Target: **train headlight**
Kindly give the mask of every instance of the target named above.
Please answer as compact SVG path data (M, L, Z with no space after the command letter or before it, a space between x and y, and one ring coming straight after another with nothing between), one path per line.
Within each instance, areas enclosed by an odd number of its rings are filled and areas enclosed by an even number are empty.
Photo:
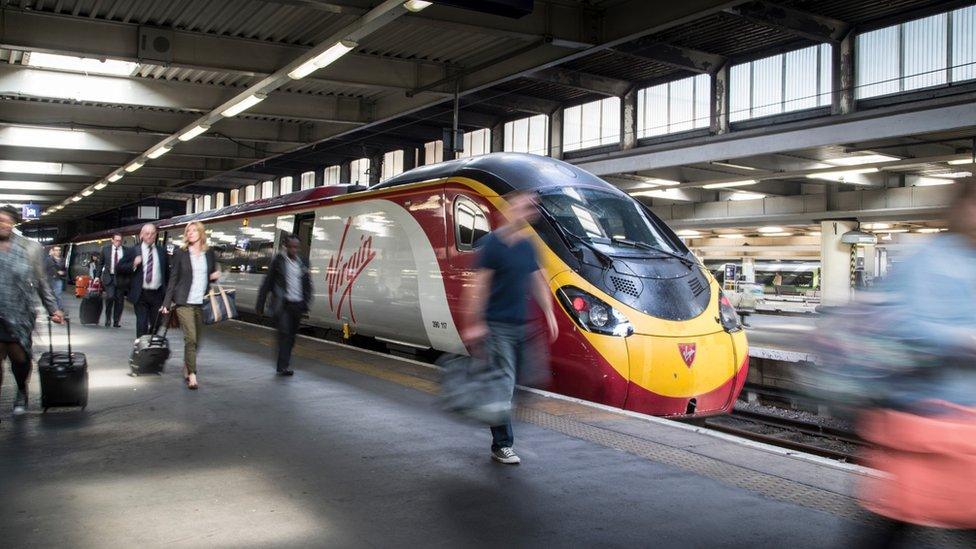
M742 330L742 325L741 320L734 307L726 295L722 292L719 297L719 303L720 321L725 331L731 333Z
M564 307L577 324L586 330L591 332L622 337L627 337L633 333L632 325L624 314L598 298L578 288L571 286L564 286L557 291L557 296Z

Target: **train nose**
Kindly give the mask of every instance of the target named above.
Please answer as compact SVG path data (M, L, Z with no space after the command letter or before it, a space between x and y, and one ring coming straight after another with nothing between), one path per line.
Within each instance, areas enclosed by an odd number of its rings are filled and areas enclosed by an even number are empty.
M743 385L748 363L743 336L722 331L717 333L688 337L667 337L635 334L627 339L630 373L625 408L634 411L667 416L716 414L729 410Z

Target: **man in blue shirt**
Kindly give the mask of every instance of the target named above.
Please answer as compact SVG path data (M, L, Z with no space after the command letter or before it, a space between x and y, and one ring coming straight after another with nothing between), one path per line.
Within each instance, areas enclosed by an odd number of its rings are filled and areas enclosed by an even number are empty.
M504 212L505 222L480 240L474 281L467 293L467 317L465 338L469 345L481 345L491 366L503 372L509 394L514 395L517 371L524 366L528 354L527 343L527 315L529 296L534 297L543 311L551 339L555 340L558 334L549 287L539 268L528 225L539 214L532 198L523 192L506 195L508 205ZM519 464L520 459L512 448L514 440L511 421L491 427L492 438L492 459L505 464Z

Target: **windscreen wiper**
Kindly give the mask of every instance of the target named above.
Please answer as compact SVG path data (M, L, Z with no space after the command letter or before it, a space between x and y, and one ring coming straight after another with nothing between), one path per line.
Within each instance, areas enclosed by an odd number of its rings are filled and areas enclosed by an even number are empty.
M588 248L601 262L609 265L614 262L613 257L601 251L586 239L568 230L561 225L550 212L549 212L539 203L538 208L543 217L547 219L554 227L566 244L570 249L574 249L573 241Z
M676 259L689 268L689 269L694 268L695 264L694 262L686 257L646 243L622 238L615 237L610 240L615 243L656 252L663 254Z

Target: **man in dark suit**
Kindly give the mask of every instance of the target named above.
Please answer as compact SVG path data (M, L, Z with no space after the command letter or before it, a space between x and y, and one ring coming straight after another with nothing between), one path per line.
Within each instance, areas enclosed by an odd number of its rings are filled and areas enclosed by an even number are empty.
M105 307L105 326L119 327L124 304L125 293L127 289L125 285L127 281L123 274L118 269L118 264L123 259L125 252L122 242L122 235L117 233L112 236L112 242L102 248L102 266L101 279L104 291Z
M277 374L283 376L293 375L290 365L290 360L300 322L305 313L309 311L313 296L310 272L307 263L298 255L299 240L295 235L286 237L283 251L274 258L259 291L256 308L257 313L261 315L265 314L265 302L269 301L267 311L277 321L278 341Z
M129 300L133 303L136 319L136 333L137 337L150 333L153 321L161 308L167 285L169 272L168 265L168 257L163 247L156 243L157 227L149 222L140 229L140 243L127 249L117 268L119 272L131 277L128 294Z

